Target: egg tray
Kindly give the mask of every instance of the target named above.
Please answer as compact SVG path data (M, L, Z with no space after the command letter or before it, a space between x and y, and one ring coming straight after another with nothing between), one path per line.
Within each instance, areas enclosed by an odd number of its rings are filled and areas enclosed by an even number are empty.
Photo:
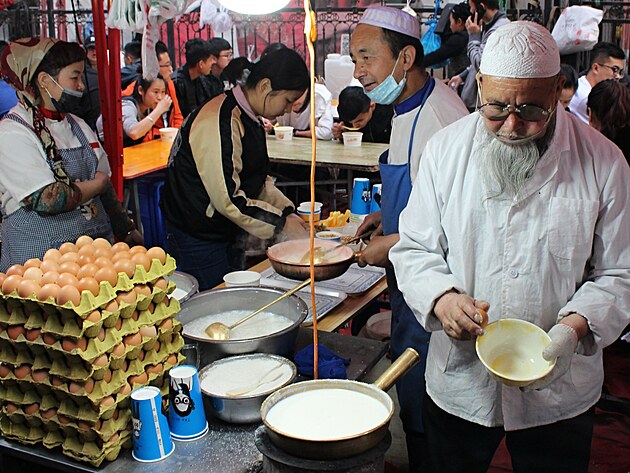
M174 326L181 327L181 324L174 319L180 308L178 301L172 297L164 300L155 306L153 312L146 310L139 312L137 321L132 318L120 319L120 329L108 328L99 331L99 336L87 339L87 346L86 351L76 347L69 351L63 349L61 339L57 339L51 344L45 342L45 340L51 343L52 339L45 339L43 333L33 340L27 340L26 336L20 333L14 341L5 330L0 333L0 362L11 364L15 366L24 363L33 363L33 358L43 350L47 352L50 359L53 360L61 356L66 358L69 362L73 360L86 362L85 370L72 376L62 373L58 374L73 379L87 379L92 373L94 360L111 351L118 345L124 341L125 337L136 334L144 326L156 326L159 332L163 332L158 328L168 319L173 320ZM4 343L9 343L15 352L12 356ZM23 354L23 358L18 358L18 354ZM143 346L148 341L143 339ZM129 349L125 355L129 355Z
M157 259L153 259L148 272L143 266L137 265L132 279L125 273L118 273L117 285L113 286L107 281L101 281L99 293L96 297L90 291L82 291L79 305L74 305L71 301L61 305L57 304L55 298L51 297L43 301L32 295L27 297L21 297L16 290L6 294L0 294L0 299L16 301L23 304L27 307L34 308L34 304L40 306L46 311L55 310L70 315L77 315L83 319L96 309L110 302L116 298L116 293L130 291L136 284L146 284L173 273L176 268L175 260L168 254L164 265Z
M122 448L132 448L131 430L121 430L118 434L118 438L105 443L97 441L83 441L77 436L64 437L64 432L57 430L47 432L40 426L33 427L25 423L12 423L7 416L3 415L0 418L0 431L4 437L30 445L41 443L46 447L50 449L58 447L62 447L62 453L76 460L89 463L97 467L101 465L103 461L114 461L118 456Z

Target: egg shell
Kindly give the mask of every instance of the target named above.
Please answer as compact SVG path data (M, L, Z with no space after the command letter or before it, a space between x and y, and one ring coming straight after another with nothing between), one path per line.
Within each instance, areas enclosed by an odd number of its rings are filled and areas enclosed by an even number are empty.
M107 396L100 401L99 406L104 407L110 407L115 405L115 401L113 397L111 396Z
M2 292L5 294L9 294L17 290L18 286L22 279L21 275L14 274L6 277L2 284Z
M109 383L111 381L112 377L112 371L109 369L105 369L105 371L103 379L106 383Z
M78 263L78 262L80 255L76 252L67 252L69 253L62 254L61 258L59 260L59 264L62 264L66 262L71 262Z
M40 405L37 403L33 403L23 407L23 411L28 415L32 415L39 411Z
M31 373L31 365L25 364L23 364L13 369L15 377L19 379L23 379Z
M143 361L145 357L145 353L144 350L140 350L137 355L137 360L142 361Z
M42 262L39 258L30 258L23 265L25 269L27 269L33 267L39 268L41 266Z
M58 249L52 248L48 250L47 250L43 258L43 261L51 260L52 261L57 261L61 258L62 254Z
M94 365L97 366L101 367L106 366L109 360L107 354L103 354L95 359L93 362Z
M81 256L88 256L93 257L94 254L96 250L96 248L91 244L80 247L78 250L78 254Z
M111 266L111 259L113 255L111 249L107 248L96 248L93 256L95 259L96 264L102 267L103 265L100 263L98 263L99 259L102 258L106 259L109 263Z
M155 337L157 334L157 330L155 326L151 325L140 326L139 332L142 337Z
M84 337L82 337L77 340L75 340L67 337L62 339L62 347L64 351L70 352L75 349L79 349L84 352L87 348L87 339Z
M96 238L92 243L92 245L96 248L111 248L111 243L107 240L103 238Z
M26 330L23 325L14 325L7 328L7 333L12 340L17 340L17 338L21 335L25 335L26 331Z
M136 267L135 263L130 259L126 258L121 258L114 262L113 266L114 270L118 273L125 273L129 278L133 278L135 273Z
M49 373L47 369L42 369L38 370L32 371L31 376L33 380L37 383L41 383L45 381L49 377Z
M121 342L117 345L116 345L112 351L112 352L116 357L120 357L124 355L125 353L125 344L122 342Z
M64 384L64 380L61 378L57 376L52 376L50 381L53 386L58 387L62 386Z
M148 381L148 376L146 372L138 375L129 377L128 381L132 388L134 384L139 384L143 385L147 383Z
M44 273L43 272L39 267L28 267L24 272L23 277L24 279L28 279L34 281L39 284L42 278Z
M78 289L79 281L75 274L67 272L62 272L59 276L57 280L57 284L62 288L68 286L72 286Z
M79 256L76 262L82 267L88 264L94 263L94 259L92 255L79 255Z
M59 270L58 270L61 274L65 273L69 273L75 276L77 275L81 268L81 266L75 262L70 261L66 261L59 264Z
M80 294L78 290L75 286L71 285L67 285L60 289L56 299L58 305L63 305L69 302L74 305L78 306L80 302Z
M39 328L34 328L36 329L31 329L26 331L25 336L27 340L32 342L36 340L41 334L41 329Z
M33 296L38 298L40 287L35 281L28 279L22 279L18 286L18 295L23 298L27 298ZM33 269L38 269L37 267Z
M16 275L22 276L24 273L25 269L22 265L18 264L14 264L7 269L6 274L7 276Z
M146 296L150 296L152 292L150 287L146 284L138 284L134 286L133 290L138 294L140 294Z
M77 239L75 243L76 247L80 249L81 248L85 246L92 245L94 240L93 239L93 238L87 235L82 235Z
M6 411L8 414L12 414L18 411L18 407L15 404L11 403L8 402L6 405Z
M92 393L94 389L95 383L95 382L92 378L88 378L84 385L84 388L87 393Z
M84 421L80 420L77 423L77 428L78 426L79 430L88 431L90 430L91 426L90 424Z
M125 345L129 345L136 346L140 345L142 342L142 337L139 333L135 333L127 336L123 338L123 341Z
M158 247L153 247L148 250L147 251L147 255L151 260L155 259L159 260L161 264L165 264L166 260L166 253L162 248Z
M128 244L124 242L117 242L111 247L113 253L117 253L123 251L129 251L130 248Z
M146 367L146 371L149 373L154 374L158 374L162 373L163 369L163 367L162 363L159 363L155 365L149 365Z
M140 245L138 245L130 248L129 251L131 255L137 254L139 253L146 254L147 250L144 246Z
M91 277L93 278L96 273L100 268L100 267L93 263L87 263L81 267L77 274L77 278L81 279L85 277Z
M137 252L137 253L132 254L131 260L138 266L140 266L144 267L145 271L149 271L151 266L151 260L146 254L146 253Z
M41 269L44 274L50 271L54 271L58 272L58 267L59 265L57 261L48 260L44 260L46 261L43 261L39 268Z
M116 321L114 325L114 328L119 331L121 330L123 322L123 320L120 316Z
M61 288L55 283L47 283L40 288L38 299L41 301L46 301L51 297L56 300L58 294Z
M55 408L51 408L47 410L40 412L40 416L45 419L48 420L55 416L57 413L57 409Z
M86 318L86 320L93 323L98 323L102 318L102 314L97 310L93 310Z
M168 282L165 278L161 277L155 281L153 282L153 286L165 291L165 289L166 291L168 286Z
M107 443L113 443L117 442L120 438L120 436L118 433L114 433L107 441Z
M95 296L99 296L98 295L100 291L100 286L96 279L91 277L85 277L80 279L78 284L78 288L80 292L87 291L91 293Z
M49 345L53 345L57 340L57 338L51 334L49 333L44 333L42 336L42 338L45 344Z
M134 310L131 315L131 319L135 321L137 321L138 320L140 316L140 312L138 310Z
M70 423L70 418L66 416L61 414L57 414L57 418L59 423L63 425L66 425Z
M58 271L54 270L50 270L46 272L45 272L42 277L39 283L42 287L47 284L51 284L52 283L57 284L60 274Z
M116 300L120 306L123 302L127 304L133 304L135 303L137 298L137 294L132 290L124 292L126 291L119 292L116 298Z
M153 349L154 352L159 352L161 344L160 344L159 340L156 340Z
M59 246L59 252L63 255L67 253L74 252L76 253L78 248L77 248L75 244L71 242L66 242Z
M101 328L97 337L101 342L105 340L106 334L106 332L104 328Z
M12 370L11 369L8 365L0 363L0 378L4 378L8 376L9 372L10 374Z
M119 305L117 301L118 300L113 300L108 303L107 303L103 309L105 311L114 313L115 312L119 309Z
M112 266L105 266L107 267L102 267L95 273L94 277L99 283L105 281L109 282L110 286L116 286L118 279L118 273L114 270Z
M175 354L170 354L167 359L167 363L171 364L172 365L176 365L178 360L177 355Z
M129 259L131 258L131 254L127 251L117 251L119 252L113 254L111 259L112 263L114 263L122 259Z
M1 289L2 284L6 278L7 277L5 273L0 272L0 287Z
M173 326L173 320L170 318L168 318L164 320L159 326L162 331L165 331L171 329Z
M149 313L153 314L155 309L155 304L152 302L150 302L146 309L147 311L148 309Z
M70 393L77 394L83 391L83 387L81 384L74 382L70 382L68 388L68 390Z

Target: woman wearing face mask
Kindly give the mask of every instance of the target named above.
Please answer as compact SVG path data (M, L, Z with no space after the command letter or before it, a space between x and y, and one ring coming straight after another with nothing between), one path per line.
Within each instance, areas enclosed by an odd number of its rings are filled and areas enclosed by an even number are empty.
M251 246L250 237L264 241L307 237L302 220L295 214L292 202L279 191L268 176L269 157L267 153L265 132L259 117L274 119L290 110L292 105L309 87L309 75L303 59L293 50L285 49L267 55L253 66L244 87L239 85L207 102L193 112L186 120L172 149L160 204L166 221L168 250L176 259L180 270L191 274L199 280L200 290L211 288L220 283L227 272L243 268L245 264L245 249Z
M93 132L85 122L71 113L80 102L84 86L82 82L85 54L80 45L52 39L26 38L10 43L0 59L0 74L17 91L19 102L0 123L0 208L2 212L2 249L0 271L5 271L12 264L23 264L28 258L42 257L46 250L85 235L113 240L114 236L129 243L141 243L142 239L116 197L109 178L110 168L105 154Z

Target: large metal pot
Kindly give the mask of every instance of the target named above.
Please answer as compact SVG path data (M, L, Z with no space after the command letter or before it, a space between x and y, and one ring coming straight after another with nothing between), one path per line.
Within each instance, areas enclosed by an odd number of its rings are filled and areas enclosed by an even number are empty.
M194 294L198 293L199 287L197 279L193 276L187 273L176 271L165 278L175 283L176 288L172 295L174 297L182 304L189 300Z
M272 334L254 338L230 340L210 340L184 335L187 342L197 342L199 347L200 367L226 356L257 352L276 354L281 356L290 357L293 352L299 328L308 314L308 307L299 297L292 295L270 307L268 311L272 313L284 316L293 321L292 325L283 330ZM234 310L241 310L254 311L283 295L284 291L272 288L254 287L233 287L205 291L193 296L182 308L176 318L184 325L193 320L212 314L217 314Z
M291 279L304 280L310 276L310 264L301 262L302 258L310 250L310 239L301 239L299 240L291 240L276 244L267 249L267 256L274 270L280 275ZM332 279L342 275L346 272L352 263L356 262L358 255L349 246L341 246L327 253L324 262L314 265L314 276L317 281ZM337 242L316 239L314 245L326 249L331 249L338 246Z
M344 458L362 453L377 445L387 433L390 420L394 412L394 404L386 391L420 359L417 352L410 347L372 384L348 380L315 380L296 383L277 390L264 401L261 408L261 417L267 429L268 434L272 442L282 449L291 454L303 458L324 460ZM385 420L372 426L368 429L350 436L320 440L314 440L284 432L268 420L268 413L278 403L294 395L313 390L337 390L340 389L361 393L371 397L381 403L387 409L389 414ZM304 410L313 409L310 405L303 405Z
M242 355L220 359L201 369L199 373L201 388L208 401L207 405L212 414L223 421L231 423L246 423L261 422L261 405L269 394L291 383L297 375L297 370L294 364L286 358L275 355L256 353L254 354ZM282 382L266 390L252 394L246 394L230 396L224 393L218 394L212 390L212 379L206 379L214 369L226 364L232 363L237 360L243 362L259 359L271 359L287 367L291 374L289 378L283 378ZM245 386L249 383L254 387L256 380L245 380L240 380ZM265 379L265 373L257 373L257 379Z

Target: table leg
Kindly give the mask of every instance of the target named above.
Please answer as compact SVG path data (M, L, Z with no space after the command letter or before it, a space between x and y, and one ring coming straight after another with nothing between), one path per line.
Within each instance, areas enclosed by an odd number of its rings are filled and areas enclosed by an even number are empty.
M131 194L130 198L132 199L134 208L134 215L137 228L142 235L144 235L143 227L140 209L139 196L137 183L137 179L131 179Z

